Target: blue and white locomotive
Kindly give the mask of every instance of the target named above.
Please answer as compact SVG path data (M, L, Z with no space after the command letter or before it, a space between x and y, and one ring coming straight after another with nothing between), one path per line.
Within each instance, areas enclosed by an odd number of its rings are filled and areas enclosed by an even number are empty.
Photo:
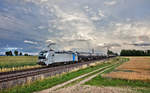
M53 50L49 50L47 51L41 51L39 54L39 60L38 64L42 65L46 65L47 66L52 64L61 63L65 63L65 64L70 62L74 63L72 62L78 62L78 58L77 53L75 53L71 51L59 51L57 52Z

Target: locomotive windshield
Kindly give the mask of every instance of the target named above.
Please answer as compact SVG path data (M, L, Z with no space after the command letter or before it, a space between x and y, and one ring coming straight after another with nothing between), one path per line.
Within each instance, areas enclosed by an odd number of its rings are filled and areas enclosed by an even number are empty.
M42 51L39 53L39 57L37 58L42 59L46 59L46 55L47 51Z

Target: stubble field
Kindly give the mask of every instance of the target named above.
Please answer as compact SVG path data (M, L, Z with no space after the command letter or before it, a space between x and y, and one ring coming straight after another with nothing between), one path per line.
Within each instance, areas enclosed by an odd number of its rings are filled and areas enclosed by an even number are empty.
M103 77L116 78L120 79L135 80L150 81L150 57L130 57L130 61L127 62L123 64L116 68L113 72L103 75Z

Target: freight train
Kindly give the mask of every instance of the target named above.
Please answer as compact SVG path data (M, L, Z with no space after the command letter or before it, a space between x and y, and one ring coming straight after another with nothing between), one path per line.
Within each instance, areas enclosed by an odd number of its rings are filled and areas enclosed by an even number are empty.
M39 65L44 65L48 66L52 64L57 64L58 62L58 64L62 63L65 64L70 63L74 63L86 61L90 61L104 59L108 58L113 57L112 55L110 56L104 55L106 54L97 53L81 52L64 51L57 51L51 50L45 51L46 50L42 51L39 53L39 58L38 56L39 61L38 62Z

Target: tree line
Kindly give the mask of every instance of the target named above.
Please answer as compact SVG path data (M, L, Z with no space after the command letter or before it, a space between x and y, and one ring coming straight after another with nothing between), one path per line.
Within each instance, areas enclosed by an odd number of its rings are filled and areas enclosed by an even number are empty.
M107 55L114 55L118 56L118 54L113 52L114 51L108 50L107 53Z
M16 50L14 52L10 51L6 51L5 54L7 56L23 56L23 53ZM24 55L25 56L29 56L26 52Z
M150 50L121 50L120 55L121 56L150 56Z

